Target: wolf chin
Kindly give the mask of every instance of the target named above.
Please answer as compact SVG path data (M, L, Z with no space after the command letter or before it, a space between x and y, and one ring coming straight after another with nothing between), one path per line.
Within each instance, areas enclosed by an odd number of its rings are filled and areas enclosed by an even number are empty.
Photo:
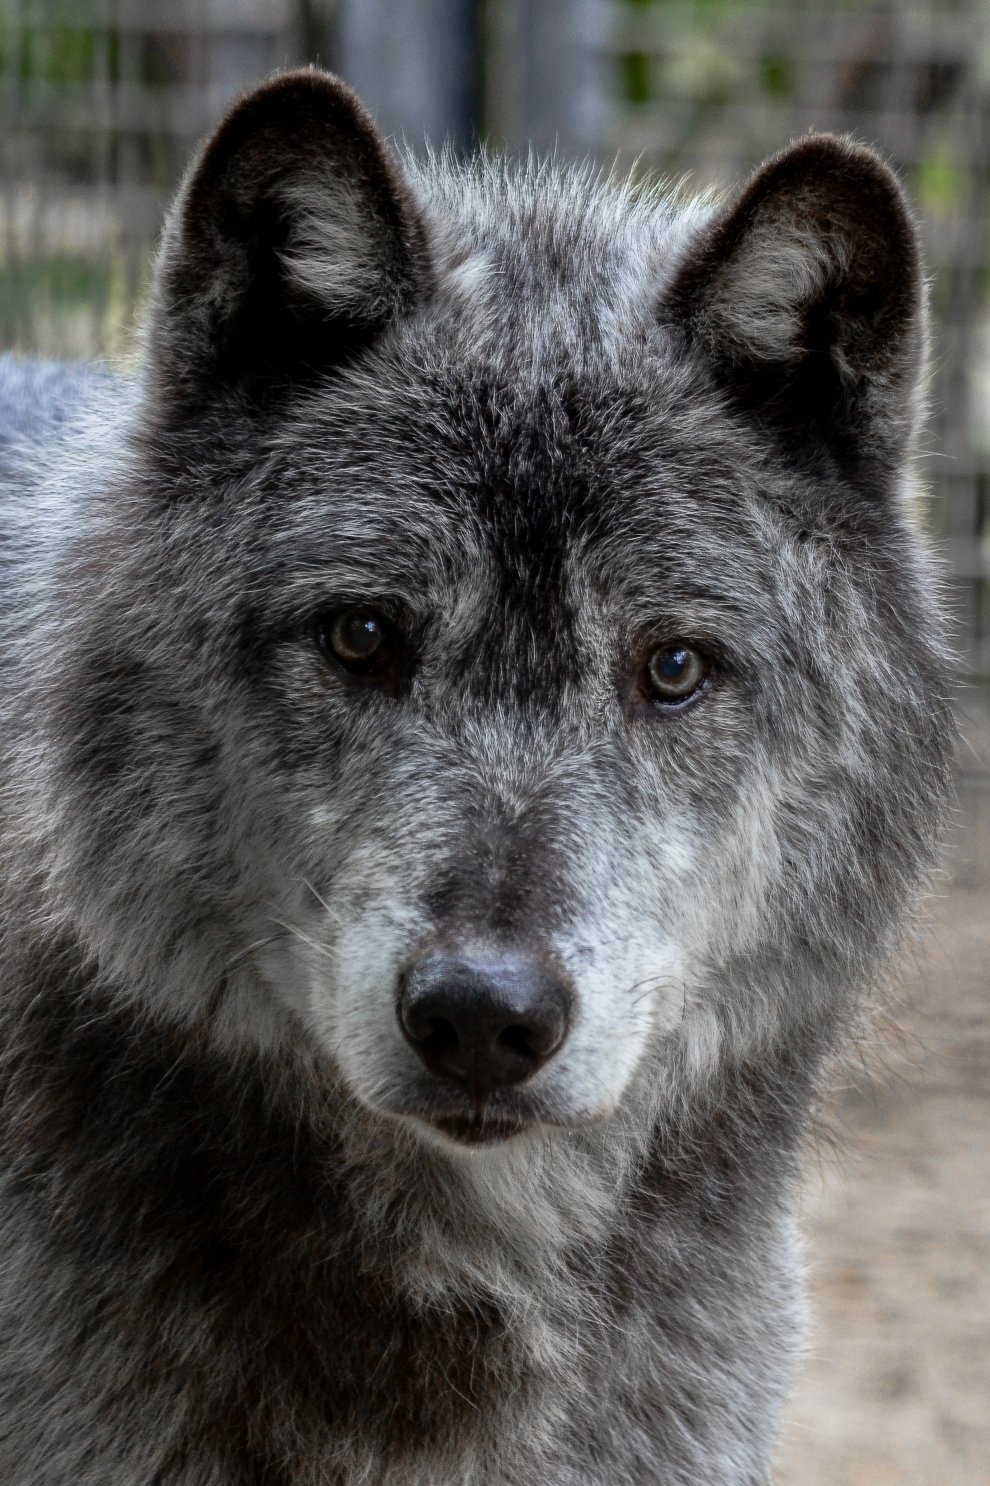
M774 1430L800 1336L800 1273L792 1216L797 1158L824 1069L858 1025L930 872L948 785L947 651L930 564L908 518L926 319L915 229L896 179L869 149L810 135L765 163L734 201L691 200L557 166L398 159L343 83L305 71L278 77L237 105L194 161L163 234L139 371L130 377L5 364L3 895L0 1264L0 1479L16 1486L525 1486L753 1486L767 1482Z

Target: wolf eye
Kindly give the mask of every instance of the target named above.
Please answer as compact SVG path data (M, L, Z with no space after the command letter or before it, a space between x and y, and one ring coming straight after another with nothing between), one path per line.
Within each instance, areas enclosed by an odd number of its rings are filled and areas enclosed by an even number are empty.
M370 610L355 608L319 617L316 626L316 637L324 654L354 674L377 675L386 671L393 662L387 622Z
M662 704L676 704L687 700L698 693L711 673L709 662L700 652L685 643L678 641L671 645L655 650L648 659L646 666L646 680L653 699Z

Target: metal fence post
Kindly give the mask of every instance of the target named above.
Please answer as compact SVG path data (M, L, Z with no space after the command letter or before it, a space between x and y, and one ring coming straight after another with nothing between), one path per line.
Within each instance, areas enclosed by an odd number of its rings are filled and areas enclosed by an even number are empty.
M475 0L342 0L336 19L336 67L345 79L359 92L386 132L403 136L415 146L427 139L436 146L448 140L460 149L468 147L476 129L478 61Z

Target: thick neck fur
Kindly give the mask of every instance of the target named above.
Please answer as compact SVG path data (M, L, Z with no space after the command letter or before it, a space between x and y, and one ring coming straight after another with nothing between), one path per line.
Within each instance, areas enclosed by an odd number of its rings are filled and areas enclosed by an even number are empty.
M89 1423L106 1448L101 1418L125 1378L140 1427L129 1428L110 1453L120 1482L653 1482L658 1459L673 1462L665 1479L759 1482L764 1441L754 1440L751 1464L715 1475L718 1443L745 1416L754 1358L772 1395L793 1302L779 1257L769 1257L786 1221L772 1192L789 1170L796 1126L764 1079L720 1090L718 1118L637 1139L621 1122L584 1134L554 1134L476 1154L456 1156L388 1127L351 1104L312 1066L216 1049L171 1031L94 986L75 966L71 945L44 965L23 963L24 995L9 1001L4 1091L15 1114L7 1135L9 1182L21 1198L20 1215L7 1225L9 1346L21 1369L21 1386L36 1390L30 1413L14 1408L22 1422L11 1449L31 1459L32 1441L23 1437L24 1418L67 1416L64 1453L16 1476L24 1485L91 1478L85 1472ZM696 1397L696 1369L713 1367L727 1385ZM26 1275L45 1258L47 1293L30 1295ZM758 1125L763 1151L750 1159L750 1140ZM767 1349L768 1310L779 1333Z

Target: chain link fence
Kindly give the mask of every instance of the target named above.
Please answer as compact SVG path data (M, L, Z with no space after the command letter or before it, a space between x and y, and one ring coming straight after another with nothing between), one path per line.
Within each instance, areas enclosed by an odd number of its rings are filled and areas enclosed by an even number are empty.
M768 153L807 128L838 130L877 146L904 176L920 212L932 275L935 318L932 434L926 466L936 521L952 566L969 669L990 675L990 286L987 263L990 114L990 10L984 0L799 0L751 5L725 0L197 0L0 0L0 347L49 356L119 355L127 351L162 213L191 149L236 93L279 67L313 59L337 68L362 91L385 127L417 143L425 133L467 148L476 133L513 152L547 148L728 187Z

